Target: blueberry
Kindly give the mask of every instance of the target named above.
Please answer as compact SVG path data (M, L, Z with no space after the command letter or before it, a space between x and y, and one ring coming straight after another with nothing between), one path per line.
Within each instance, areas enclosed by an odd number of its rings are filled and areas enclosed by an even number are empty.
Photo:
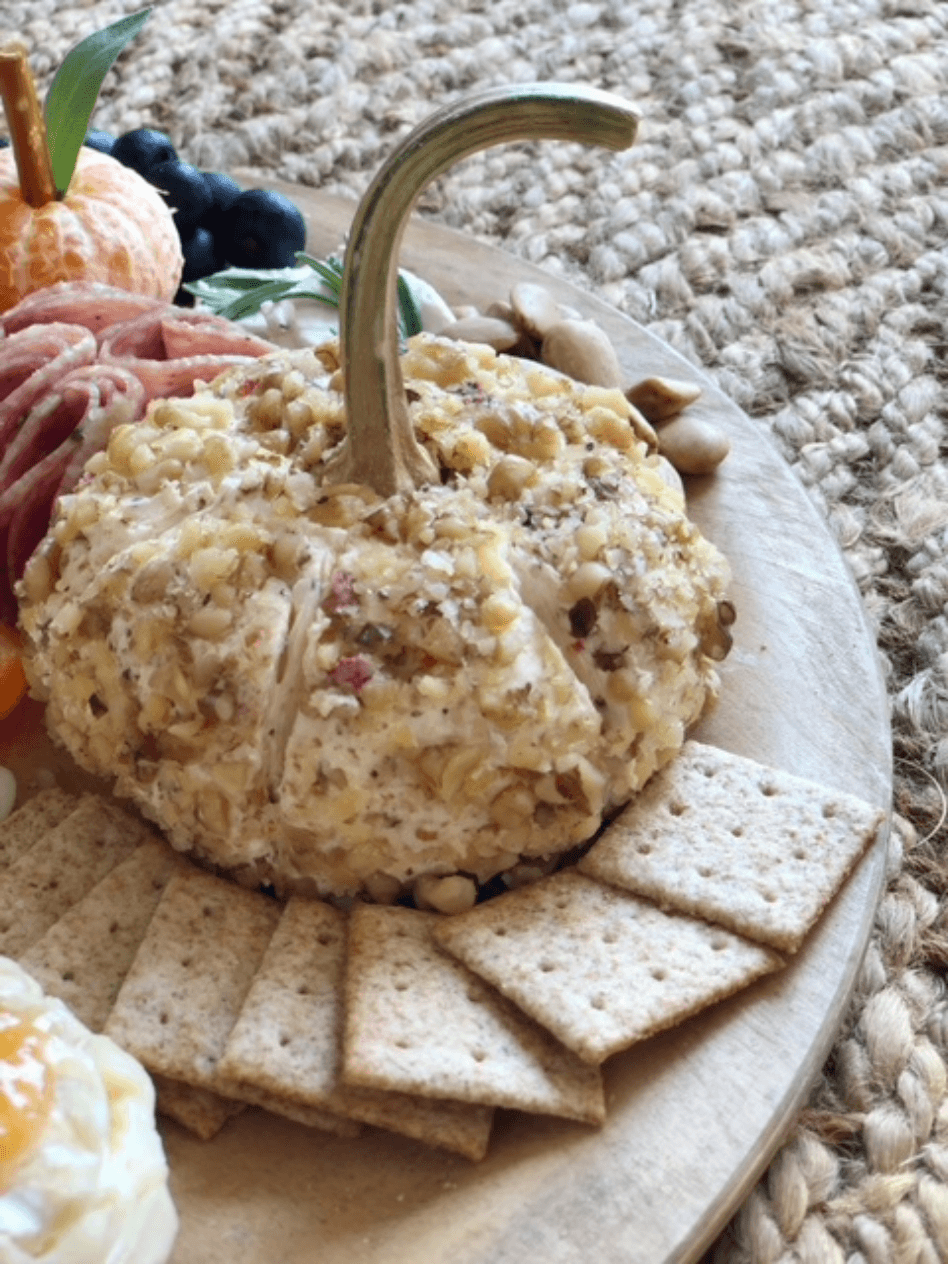
M241 193L241 188L231 177L217 172L204 172L205 183L211 194L212 202L208 211L201 217L200 224L208 229L217 236L222 233L222 223L223 215Z
M187 237L182 239L182 251L184 258L183 282L194 281L213 274L222 268L223 262L216 252L213 235L208 228L197 226Z
M168 205L174 210L176 225L182 240L188 236L212 205L212 196L200 171L178 159L154 165L146 177L161 193Z
M90 129L86 135L83 144L88 147L108 155L112 155L117 140L110 133L97 129Z
M6 138L0 137L0 149L9 147L10 143Z
M153 129L141 128L127 132L116 139L112 154L117 160L147 177L152 169L161 163L176 160L177 154L168 136Z
M299 209L287 198L277 191L256 189L242 192L224 214L219 244L228 263L234 266L252 268L278 268L296 266L295 253L304 248L306 234L305 223Z

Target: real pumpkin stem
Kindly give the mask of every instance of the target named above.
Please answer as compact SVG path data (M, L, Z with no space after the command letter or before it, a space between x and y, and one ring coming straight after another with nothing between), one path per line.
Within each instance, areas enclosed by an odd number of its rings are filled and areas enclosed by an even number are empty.
M56 199L57 195L43 116L29 64L26 47L11 43L0 50L0 93L8 125L22 196L29 205L36 208Z

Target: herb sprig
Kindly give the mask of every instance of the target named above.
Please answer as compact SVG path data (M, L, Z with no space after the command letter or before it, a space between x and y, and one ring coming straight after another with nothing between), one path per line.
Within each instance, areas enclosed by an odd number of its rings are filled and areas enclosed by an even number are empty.
M344 274L342 261L333 256L323 262L304 252L297 252L296 259L314 270L324 288L316 289L299 275L287 278L268 270L257 271L232 268L186 284L184 288L214 313L232 320L238 320L257 313L265 302L300 298L313 300L338 310ZM422 319L413 295L404 277L398 274L399 333L405 339L422 330Z

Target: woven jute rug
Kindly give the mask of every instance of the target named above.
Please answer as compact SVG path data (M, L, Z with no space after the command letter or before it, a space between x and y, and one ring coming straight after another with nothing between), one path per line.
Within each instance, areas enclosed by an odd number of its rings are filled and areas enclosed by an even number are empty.
M835 532L860 587L886 669L893 721L897 811L888 884L852 1004L831 1056L789 1137L707 1260L931 1264L948 1259L948 1015L943 978L948 960L948 872L945 786L948 782L948 369L948 4L940 0L521 0L157 0L151 22L107 79L96 125L116 132L147 124L168 131L186 159L206 168L244 168L358 197L398 137L442 102L488 84L550 79L600 85L639 103L645 120L640 144L621 156L564 145L510 145L465 161L425 194L422 212L516 253L600 295L704 367L777 443ZM3 0L0 33L27 40L41 84L73 41L140 4Z

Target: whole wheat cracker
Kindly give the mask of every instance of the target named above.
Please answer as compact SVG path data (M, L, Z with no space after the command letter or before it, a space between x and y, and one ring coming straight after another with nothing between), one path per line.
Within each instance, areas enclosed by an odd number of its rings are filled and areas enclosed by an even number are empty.
M587 1065L485 983L438 947L431 932L439 916L405 908L356 904L349 918L343 1077L350 1084L507 1107L601 1124L605 1111L600 1071Z
M72 812L39 839L0 875L0 954L17 958L148 836L151 832L140 820L95 794L84 794Z
M20 956L20 963L48 993L64 1001L91 1031L101 1031L148 926L163 891L173 874L182 870L188 862L157 835L146 839L57 921Z
M142 1062L148 1070L191 1085L216 1091L215 1069L281 912L276 901L191 867L172 878L165 889L104 1027L105 1033Z
M686 743L676 760L655 776L579 863L580 872L652 899L661 905L708 919L784 952L795 952L857 859L876 834L885 815L882 809L851 795L694 741Z
M441 919L434 929L435 940L491 984L586 1061L595 1064L638 1041L679 1022L784 964L776 953L705 922L685 916L664 913L652 904L567 870L538 883L519 888L454 917Z
M228 1120L240 1114L247 1108L245 1103L226 1098L207 1090L184 1084L152 1072L156 1093L156 1108L158 1113L176 1122L202 1140L212 1140Z
M227 1086L228 1094L233 1094L233 1099L248 1105L257 1106L270 1113L280 1115L308 1127L330 1132L342 1137L352 1138L359 1135L361 1128L358 1122L331 1111L297 1102L283 1095L270 1092L253 1083L230 1081Z
M299 1110L317 1107L479 1159L486 1153L492 1118L490 1108L464 1103L442 1102L405 1094L347 1087L341 1081L345 915L330 905L310 899L292 898L287 904L257 972L217 1068L218 1083L247 1100L261 1100L254 1094L267 1093L271 1108L297 1119Z
M20 806L0 824L0 870L6 868L32 847L48 831L55 827L73 811L78 802L78 796L57 787L51 787L39 792Z

